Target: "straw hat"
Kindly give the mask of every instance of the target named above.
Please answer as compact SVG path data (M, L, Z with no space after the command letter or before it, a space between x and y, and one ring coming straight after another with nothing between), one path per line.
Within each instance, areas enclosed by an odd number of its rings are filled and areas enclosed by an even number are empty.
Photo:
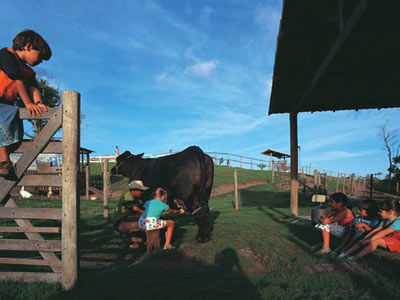
M142 181L140 180L135 180L131 182L130 181L129 186L128 184L130 190L134 189L145 190L149 189L149 187L144 186Z

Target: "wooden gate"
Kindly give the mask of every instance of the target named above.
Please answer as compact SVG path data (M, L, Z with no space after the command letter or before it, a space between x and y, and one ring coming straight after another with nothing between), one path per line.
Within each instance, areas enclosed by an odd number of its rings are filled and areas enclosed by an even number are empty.
M73 91L63 91L63 103L61 108L50 108L39 117L32 118L26 109L20 109L20 119L50 119L32 142L23 142L18 151L23 153L14 166L16 176L14 180L0 178L0 199L3 207L0 207L0 218L13 219L18 226L12 227L0 227L0 232L23 232L27 239L0 239L0 250L23 251L37 251L43 259L20 258L0 257L0 264L47 266L51 268L52 272L0 272L0 280L13 280L21 282L48 281L47 282L61 281L64 290L70 290L77 282L78 259L78 222L79 200L78 182L80 135L80 94ZM61 209L49 208L19 208L17 200L9 195L11 190L23 177L25 172L39 154L51 152L53 146L50 140L60 127L63 127L62 140L62 153L63 157L62 176L58 176L56 184L62 186L63 193ZM34 219L61 221L61 227L36 227L30 222ZM45 240L40 233L59 233L61 230L61 240Z

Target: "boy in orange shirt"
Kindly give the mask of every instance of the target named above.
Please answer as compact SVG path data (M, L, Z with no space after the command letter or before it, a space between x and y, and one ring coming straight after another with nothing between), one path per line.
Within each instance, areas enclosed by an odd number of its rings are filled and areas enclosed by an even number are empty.
M39 87L35 77L35 72L28 66L35 66L39 64L44 60L48 60L52 54L50 47L44 39L38 34L31 30L24 30L17 35L13 40L13 49L7 48L0 49L0 176L7 176L12 173L13 167L8 154L16 147L21 140L23 135L23 127L18 115L18 108L15 104L18 94L31 115L41 115L42 111L47 111L47 106L42 103Z

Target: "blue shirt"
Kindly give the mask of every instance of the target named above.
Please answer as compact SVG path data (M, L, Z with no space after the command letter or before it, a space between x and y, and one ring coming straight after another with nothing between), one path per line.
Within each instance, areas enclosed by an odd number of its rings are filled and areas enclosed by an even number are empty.
M363 217L359 216L355 218L354 218L352 222L354 223L359 222L367 224L372 228L375 228L382 224L382 220L379 216L375 218L370 219Z
M396 231L400 231L400 217L397 217L389 227L390 228L395 230Z
M153 217L157 218L157 219L161 217L161 214L169 209L169 206L160 200L156 199L152 199L154 200L149 200L145 202L143 206L144 206L145 210L142 216L145 217Z

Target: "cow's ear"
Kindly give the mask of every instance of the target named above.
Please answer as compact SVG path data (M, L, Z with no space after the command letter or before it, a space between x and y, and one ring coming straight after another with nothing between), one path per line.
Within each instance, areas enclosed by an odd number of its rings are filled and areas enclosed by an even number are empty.
M135 155L135 158L142 158L144 154L145 153L140 153L142 154Z

